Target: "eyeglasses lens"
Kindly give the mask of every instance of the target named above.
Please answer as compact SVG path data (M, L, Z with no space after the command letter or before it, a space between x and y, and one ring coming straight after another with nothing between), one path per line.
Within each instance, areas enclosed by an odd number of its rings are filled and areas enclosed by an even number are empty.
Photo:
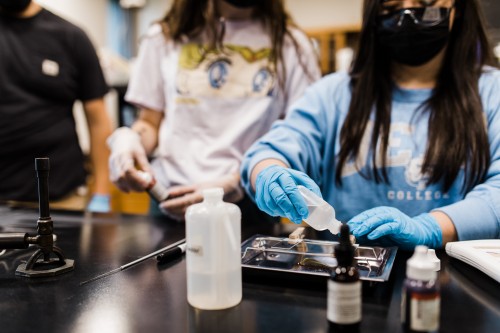
M399 27L407 20L418 26L432 26L438 24L448 17L451 9L442 7L432 7L421 7L405 8L394 10L384 9L384 13L381 15L381 19L384 21L384 25L395 27Z

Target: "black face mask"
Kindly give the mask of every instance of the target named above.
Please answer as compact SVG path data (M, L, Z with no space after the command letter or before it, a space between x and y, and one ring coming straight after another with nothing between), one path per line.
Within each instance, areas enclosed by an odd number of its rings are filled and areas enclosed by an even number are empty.
M259 1L257 0L223 0L235 7L242 8L247 8L255 6Z
M17 13L21 12L27 8L31 2L31 0L0 0L0 9L2 9L9 12Z
M426 20L426 12L427 8L407 8L392 14L381 16L377 28L377 33L380 44L388 53L394 62L411 66L419 66L425 64L438 54L445 46L448 41L450 32L449 27L449 8L432 8L434 15L428 15ZM428 20L429 16L435 20Z

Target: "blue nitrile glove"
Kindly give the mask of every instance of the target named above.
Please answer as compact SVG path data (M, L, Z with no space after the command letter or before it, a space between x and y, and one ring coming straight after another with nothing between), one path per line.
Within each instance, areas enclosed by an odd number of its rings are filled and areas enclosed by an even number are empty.
M87 207L87 211L91 212L102 213L106 213L110 212L110 195L94 194L91 199Z
M440 227L435 218L428 213L424 213L412 218L406 215L396 208L388 207L378 207L362 212L347 222L353 235L358 239L366 235L369 240L377 240L383 245L388 245L393 242L403 249L408 250L413 250L416 245L425 245L431 248L440 248L442 245L442 232Z
M285 217L297 224L301 223L309 214L306 202L305 202L296 185L302 185L321 197L322 197L320 190L316 183L308 176L302 172L276 165L272 165L262 170L258 175L256 181L256 194L255 199L258 206L261 210L272 216L280 216Z

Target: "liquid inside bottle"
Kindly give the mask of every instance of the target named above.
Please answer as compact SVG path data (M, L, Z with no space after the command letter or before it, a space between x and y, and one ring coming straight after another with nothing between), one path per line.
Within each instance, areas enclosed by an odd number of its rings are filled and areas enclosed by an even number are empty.
M311 191L305 187L301 185L298 186L299 191L303 197L306 202L309 212L308 217L304 221L316 230L321 231L328 229L331 233L336 235L340 232L340 228L342 223L336 219L335 212L334 208L324 200Z

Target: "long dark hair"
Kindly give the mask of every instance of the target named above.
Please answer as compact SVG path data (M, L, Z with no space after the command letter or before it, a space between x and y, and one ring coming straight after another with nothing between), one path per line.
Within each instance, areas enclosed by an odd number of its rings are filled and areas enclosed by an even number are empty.
M217 48L222 49L222 41L224 33L224 29L214 0L175 0L170 9L161 21L165 34L177 42L181 42L185 38L194 38L198 36L203 32L207 32L209 36L210 48ZM289 27L297 27L284 7L283 0L261 0L255 2L255 6L253 15L262 22L268 31L271 39L271 59L274 69L278 69L278 64L283 75L278 78L281 87L283 88L286 80L285 64L283 60L283 47L286 35L289 37L298 53L300 55L298 43L290 32ZM300 56L299 60L310 80L312 78L304 62L311 59L303 59Z
M468 191L475 185L484 180L490 160L489 146L482 104L479 93L478 81L485 65L495 66L493 54L486 35L483 17L478 0L457 0L455 4L456 12L447 50L432 95L425 103L429 110L428 143L421 173L429 175L428 184L440 182L444 192L448 191L460 172L461 167L465 167L465 177L462 190ZM372 176L376 182L388 182L386 166L386 158L391 119L391 102L393 85L390 63L377 41L375 28L380 7L381 0L365 0L363 10L363 23L360 35L359 47L350 72L351 78L352 97L348 114L341 130L339 164L336 174L336 183L341 184L342 167L349 161L356 158L360 150L361 143L371 112L375 109L375 118L371 142L372 175L363 175L368 178ZM382 162L382 172L377 170L377 147L380 147Z

